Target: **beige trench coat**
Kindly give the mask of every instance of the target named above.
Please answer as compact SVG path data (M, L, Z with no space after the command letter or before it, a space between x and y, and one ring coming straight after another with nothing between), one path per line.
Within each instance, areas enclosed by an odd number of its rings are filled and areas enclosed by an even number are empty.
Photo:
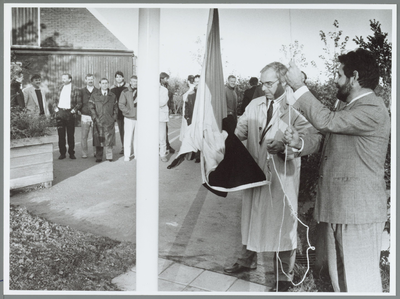
M247 140L247 147L250 153L263 171L270 180L270 185L243 190L241 228L242 242L249 250L257 252L274 251L272 252L291 250L297 248L297 220L292 211L297 211L300 169L300 162L299 154L294 154L292 150L288 148L288 157L286 163L286 177L285 173L285 166L284 155L268 155L266 139L282 140L283 134L288 125L290 115L290 123L298 130L300 135L315 134L316 138L320 138L317 132L300 113L287 104L286 95L281 103L279 113L275 113L271 121L272 126L266 135L261 145L259 143L267 115L267 107L266 98L262 97L252 100L239 120L235 132L240 140ZM284 193L279 181L278 175L282 181L286 193L288 197L284 199ZM307 150L311 153L315 148ZM302 155L309 154L302 151Z

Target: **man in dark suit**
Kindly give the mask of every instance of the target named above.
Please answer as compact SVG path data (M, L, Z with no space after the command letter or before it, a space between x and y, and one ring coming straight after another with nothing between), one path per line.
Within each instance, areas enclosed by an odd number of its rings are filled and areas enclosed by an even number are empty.
M331 111L315 98L302 81L302 73L292 61L287 76L287 82L295 91L296 101L294 105L316 129L326 136L323 145L317 196L314 211L314 218L319 223L325 246L316 250L326 250L329 272L335 292L382 292L382 288L379 264L383 230L387 217L387 200L384 176L384 167L390 132L390 117L382 99L375 95L374 90L379 82L379 70L376 60L368 50L357 49L339 57L340 66L335 78L338 102L336 111ZM306 136L302 142L296 130L288 128L285 133L284 139L288 145L296 148L313 143Z
M62 75L62 81L63 85L60 89L59 96L56 100L54 104L54 110L56 114L56 118L58 133L59 140L58 142L60 154L59 159L66 159L66 139L65 134L67 134L68 146L68 152L71 159L76 159L74 150L75 142L74 136L75 130L75 118L77 111L81 108L82 104L82 100L81 93L80 89L76 88L71 84L72 80L72 76L66 73Z
M252 99L258 84L258 79L255 77L251 77L249 81L249 83L251 86L252 87L248 89L244 91L244 92L241 109L241 113L243 114L245 110L245 109Z

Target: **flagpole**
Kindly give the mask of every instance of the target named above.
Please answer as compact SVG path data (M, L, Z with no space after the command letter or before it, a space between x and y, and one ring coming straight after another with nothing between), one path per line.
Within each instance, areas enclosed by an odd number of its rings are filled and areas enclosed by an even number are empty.
M136 227L137 234L136 251L136 291L141 294L148 294L157 292L158 286L158 257L159 187L159 157L158 153L159 133L159 47L160 25L160 9L149 9L139 8L139 40L137 73L138 77L138 118L135 133L138 142L136 186L137 190Z

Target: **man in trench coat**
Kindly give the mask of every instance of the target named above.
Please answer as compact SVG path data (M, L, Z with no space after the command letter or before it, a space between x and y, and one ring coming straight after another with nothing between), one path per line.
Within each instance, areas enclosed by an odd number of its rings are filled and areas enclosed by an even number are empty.
M297 204L299 184L300 160L298 152L293 152L290 148L286 149L287 155L285 162L285 147L282 140L285 129L290 125L295 127L304 136L311 133L312 138L319 140L321 136L308 122L305 118L288 104L293 93L291 89L286 86L285 76L287 69L284 65L278 62L272 62L262 69L260 79L265 96L260 97L251 101L238 121L235 133L240 140L247 140L247 149L265 174L271 184L249 189L243 191L241 226L242 241L243 245L241 255L233 266L223 269L230 274L255 269L257 265L257 252L275 252L274 265L276 267L278 256L282 263L282 270L280 264L275 268L275 273L279 272L276 278L277 282L272 291L286 291L291 286L297 245L297 220L294 215L297 211ZM301 154L305 155L315 150L314 148L301 148ZM316 141L313 145L318 146Z
M100 81L100 91L92 94L92 95L89 101L89 107L93 123L93 138L94 146L96 146L96 162L101 162L103 155L103 147L106 151L106 159L111 162L113 161L113 155L112 150L115 143L115 123L117 119L118 111L117 101L115 94L110 91L108 87L109 85L108 79L102 78Z

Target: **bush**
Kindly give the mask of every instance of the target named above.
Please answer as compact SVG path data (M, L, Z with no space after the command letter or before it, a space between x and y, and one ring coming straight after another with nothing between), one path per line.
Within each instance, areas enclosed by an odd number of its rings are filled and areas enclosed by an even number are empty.
M50 135L50 131L49 127L54 126L53 121L45 116L33 115L29 114L25 109L22 110L17 107L13 107L11 110L11 127L10 134L11 140L25 138L47 136L45 135Z

